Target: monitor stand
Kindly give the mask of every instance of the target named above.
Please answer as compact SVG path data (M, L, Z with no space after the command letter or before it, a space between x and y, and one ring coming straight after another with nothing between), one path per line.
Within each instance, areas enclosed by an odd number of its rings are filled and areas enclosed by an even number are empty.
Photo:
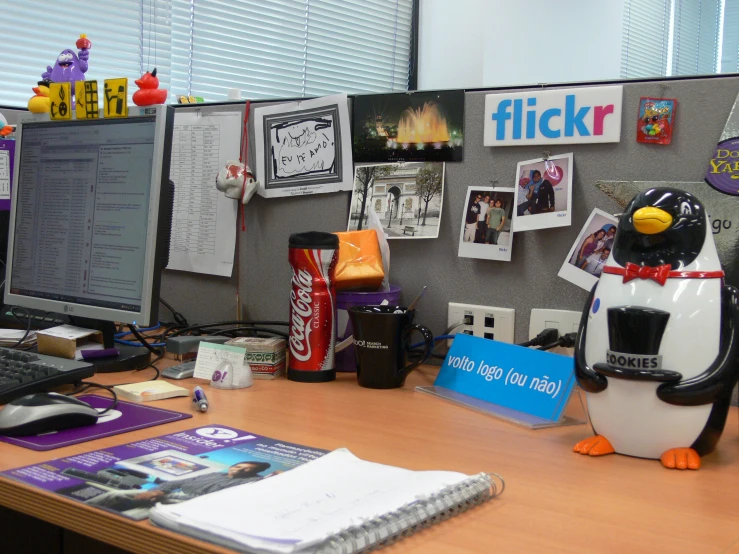
M87 360L95 366L97 373L109 373L143 369L151 363L151 353L147 348L116 344L114 340L116 331L115 323L108 321L79 317L69 317L70 321L73 325L85 328L99 330L103 336L103 345L104 349L115 348L119 351L119 355L105 358L95 358Z

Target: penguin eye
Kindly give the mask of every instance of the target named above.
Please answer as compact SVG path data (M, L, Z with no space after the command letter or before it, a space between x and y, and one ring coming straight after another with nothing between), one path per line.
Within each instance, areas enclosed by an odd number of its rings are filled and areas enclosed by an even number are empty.
M683 202L680 207L680 214L683 215L688 215L688 216L692 215L692 210L690 204L687 202Z

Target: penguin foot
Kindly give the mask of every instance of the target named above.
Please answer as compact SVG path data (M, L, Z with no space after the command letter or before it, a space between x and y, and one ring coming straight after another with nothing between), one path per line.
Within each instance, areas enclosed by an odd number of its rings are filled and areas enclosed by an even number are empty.
M584 455L599 456L610 454L615 452L614 448L608 440L604 436L596 435L595 436L582 440L575 445L573 449L574 451Z
M700 469L701 465L700 457L694 449L690 448L674 448L668 450L662 454L660 460L663 466L669 469L678 469L682 470L687 469L696 470Z

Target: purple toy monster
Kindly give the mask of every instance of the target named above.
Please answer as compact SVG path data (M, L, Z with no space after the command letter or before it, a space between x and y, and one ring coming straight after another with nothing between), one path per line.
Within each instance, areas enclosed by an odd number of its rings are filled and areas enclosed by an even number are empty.
M61 52L58 57L53 68L47 65L47 71L42 74L42 78L46 80L48 79L54 82L70 82L72 95L74 95L75 87L74 82L81 80L86 80L84 74L88 69L89 49L84 48L79 50L79 56L73 50L67 49Z

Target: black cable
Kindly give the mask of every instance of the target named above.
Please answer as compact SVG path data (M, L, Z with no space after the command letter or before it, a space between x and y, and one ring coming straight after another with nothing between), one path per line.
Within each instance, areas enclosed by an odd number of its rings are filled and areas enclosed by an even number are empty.
M128 327L137 340L143 344L141 345L146 348L151 352L157 356L163 355L163 352L151 346L146 339L138 330L135 325L129 324Z
M110 406L106 408L98 413L99 416L104 414L108 412L116 407L118 403L118 397L112 386L96 383L88 381L82 381L80 384L85 386L69 393L68 392L68 396L75 396L84 392L85 392L91 388L99 388L104 389L111 393L113 400Z
M16 343L9 348L13 349L17 348L22 345L30 333L31 329L31 319L30 314L26 310L27 316L27 324L26 331L22 338ZM18 307L12 307L11 310L12 315L20 322L20 320L15 313L15 309Z
M164 358L164 353L160 353L154 360L150 361L148 365L142 368L137 369L134 371L142 371L146 369L150 368L154 369L156 373L154 377L148 380L153 381L159 379L160 375L160 371L155 364Z
M203 324L193 325L177 331L167 338L181 335L190 331L202 331L203 329L228 325L251 326L249 325L272 326L282 326L289 327L291 323L283 321L257 321L235 320L227 321Z
M209 334L212 336L217 336L238 331L253 331L258 332L267 333L288 339L289 337L289 333L283 331L279 331L270 329L263 327L259 327L255 326L251 327L243 327L235 327L219 330Z
M555 343L559 338L559 333L558 329L554 328L546 328L541 332L534 338L529 340L522 343L518 343L518 346L528 347L531 346L540 346L546 344ZM551 349L554 346L550 346Z
M171 312L174 318L176 323L185 327L189 325L187 320L181 313L176 311L167 301L160 297L159 301Z

